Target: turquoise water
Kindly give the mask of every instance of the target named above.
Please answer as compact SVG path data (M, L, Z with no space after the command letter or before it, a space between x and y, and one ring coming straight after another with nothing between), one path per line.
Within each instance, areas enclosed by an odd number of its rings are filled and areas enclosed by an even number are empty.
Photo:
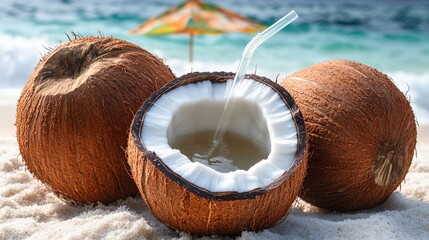
M248 71L274 79L278 74L280 79L306 66L327 60L338 59L350 59L370 65L391 76L400 89L406 92L410 85L411 102L422 122L429 118L429 100L426 96L429 90L429 1L373 1L365 0L361 1L297 0L290 1L272 0L266 1L224 0L212 2L263 23L269 25L293 9L301 16L296 21L257 49ZM180 75L191 71L191 67L188 63L188 36L173 35L157 37L136 36L128 34L129 30L133 29L146 20L181 2L182 1L105 0L73 0L46 0L24 1L0 0L0 88L21 88L41 56L47 52L46 48L52 47L69 40L65 34L73 31L85 36L100 34L121 38L139 45L163 58L176 74ZM214 36L196 36L193 71L235 71L243 49L252 36L245 34L227 34Z

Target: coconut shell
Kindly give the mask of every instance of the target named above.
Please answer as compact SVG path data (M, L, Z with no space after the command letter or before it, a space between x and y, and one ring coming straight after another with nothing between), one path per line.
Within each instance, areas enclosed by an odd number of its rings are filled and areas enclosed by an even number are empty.
M131 167L132 175L147 206L158 219L172 228L198 235L236 235L245 230L259 230L273 226L284 218L301 189L301 185L305 174L307 158L305 129L302 116L289 94L278 85L267 79L251 75L246 77L255 80L264 82L278 92L291 111L297 127L298 142L296 154L293 164L277 181L264 188L242 193L234 192L212 192L201 188L187 181L167 167L157 155L146 148L141 137L141 129L146 113L154 102L165 93L185 84L206 80L214 82L222 82L235 76L231 73L195 73L186 75L173 81L151 96L137 113L133 123L129 138L128 149L128 161Z
M140 47L119 39L103 37L86 37L71 41L58 47L41 59L24 87L18 103L16 118L17 138L22 157L29 171L44 184L63 197L80 203L95 202L108 203L137 193L137 189L130 175L125 152L129 128L135 113L150 94L174 78L169 68L159 59Z
M412 109L406 98L387 76L368 66L353 61L330 61L311 66L297 72L286 78L281 84L294 98L303 114L308 134L310 152L308 173L303 184L304 191L299 195L304 200L321 208L342 211L349 211L367 209L384 202L403 180L411 164L416 143L416 124Z

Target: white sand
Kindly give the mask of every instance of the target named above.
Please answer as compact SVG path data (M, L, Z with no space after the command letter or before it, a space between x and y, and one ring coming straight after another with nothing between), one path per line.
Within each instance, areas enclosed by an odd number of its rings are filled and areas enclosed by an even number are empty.
M0 229L0 239L136 239L171 239L192 239L191 235L171 230L154 218L139 197L127 199L107 206L99 205L74 206L64 202L57 197L31 175L22 162L14 135L14 104L0 104ZM371 210L345 214L320 210L301 201L296 203L288 217L281 223L274 227L257 233L251 232L244 232L238 239L392 239L429 239L429 125L419 127L417 152L418 156L414 161L404 183L385 203Z
M57 197L38 181L34 179L26 169L21 160L15 139L2 137L0 143L0 239L84 239L123 239L164 238L191 239L190 235L171 230L156 220L152 215L139 197L127 199L108 206L100 205L73 206L64 202ZM243 239L318 239L423 239L429 237L429 160L429 144L418 144L418 158L415 159L410 171L401 187L400 191L396 191L384 204L371 210L348 214L323 211L302 202L297 202L286 220L274 227L258 233L245 232L238 238Z

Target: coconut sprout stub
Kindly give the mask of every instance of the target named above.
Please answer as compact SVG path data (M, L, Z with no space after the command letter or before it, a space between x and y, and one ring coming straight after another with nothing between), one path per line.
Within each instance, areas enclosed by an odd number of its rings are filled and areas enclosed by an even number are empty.
M304 117L309 140L309 162L308 173L304 181L303 190L300 196L306 201L322 208L344 211L367 209L385 201L403 180L410 166L413 156L416 143L416 126L413 112L407 99L387 76L368 66L350 61L330 61L311 66L297 72L286 78L281 84L295 99Z
M169 68L160 60L148 52L137 46L119 39L100 37L87 37L74 40L60 46L42 58L25 85L18 103L16 121L18 143L24 162L31 173L51 189L65 198L79 202L101 202L108 203L137 193L137 189L130 175L125 152L129 128L134 114L150 94L174 78Z
M137 113L133 123L128 146L128 159L134 179L146 204L157 218L171 227L198 235L236 235L245 230L259 230L273 226L285 217L291 205L300 191L306 168L306 137L303 119L293 100L285 90L270 80L249 74L239 85L233 96L237 99L223 141L214 152L210 152L213 136L220 119L234 77L233 73L193 73L178 78L153 94L144 104ZM254 155L247 147L258 146L254 151L261 157L247 158ZM192 150L191 144L196 144L199 149ZM243 154L244 159L236 158L237 154ZM178 140L181 144L175 145Z

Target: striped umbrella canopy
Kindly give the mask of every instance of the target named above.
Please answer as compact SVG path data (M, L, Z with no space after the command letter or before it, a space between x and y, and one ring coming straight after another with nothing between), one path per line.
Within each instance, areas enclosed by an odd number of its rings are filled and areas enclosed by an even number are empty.
M265 26L238 14L210 3L206 3L199 0L188 0L170 9L158 16L149 19L137 28L129 32L132 34L157 35L178 34L189 34L190 39L189 44L189 60L192 64L193 58L193 39L194 35L207 34L219 34L231 32L254 33L264 30Z

